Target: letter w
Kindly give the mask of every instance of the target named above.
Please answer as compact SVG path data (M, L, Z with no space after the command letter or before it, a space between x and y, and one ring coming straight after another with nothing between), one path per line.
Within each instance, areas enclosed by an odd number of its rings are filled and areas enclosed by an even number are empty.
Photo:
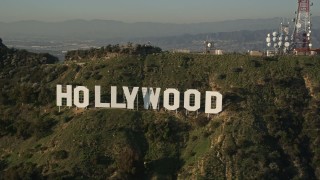
M145 109L149 109L149 108L151 104L153 108L155 111L158 107L159 98L160 94L161 88L156 88L156 91L154 92L153 88L150 88L142 87L142 93L144 101L144 107Z

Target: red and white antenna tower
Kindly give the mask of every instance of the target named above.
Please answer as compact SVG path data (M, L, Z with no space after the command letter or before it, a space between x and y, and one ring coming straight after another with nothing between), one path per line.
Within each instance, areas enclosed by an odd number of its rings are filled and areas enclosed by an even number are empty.
M300 50L301 51L308 52L312 48L311 37L311 29L312 25L311 20L310 7L314 4L307 0L298 0L298 9L296 12L296 17L294 20L295 24L294 29L292 36L292 49Z

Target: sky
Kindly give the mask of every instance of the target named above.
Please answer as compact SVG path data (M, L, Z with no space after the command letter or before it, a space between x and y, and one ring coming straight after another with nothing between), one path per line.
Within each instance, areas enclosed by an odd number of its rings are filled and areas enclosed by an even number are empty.
M94 19L115 20L126 22L152 22L175 23L188 23L211 22L228 20L243 19L269 18L276 17L293 17L297 7L297 0L220 0L156 0L0 0L0 21L5 22L12 22L24 20L34 20L50 22L65 21L65 20L80 19L90 20ZM320 3L316 2L312 9L313 15L320 15Z

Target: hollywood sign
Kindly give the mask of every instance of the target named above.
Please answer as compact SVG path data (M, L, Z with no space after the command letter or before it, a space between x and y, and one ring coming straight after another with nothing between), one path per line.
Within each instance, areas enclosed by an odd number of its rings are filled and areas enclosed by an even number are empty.
M61 85L56 85L56 100L57 106L61 107L65 104L71 108L72 104L79 108L85 108L89 106L89 102L90 92L88 88L84 86L77 86L74 88L70 85L66 85L64 93ZM124 86L122 87L123 93L125 97L126 102L118 102L117 95L117 86L111 86L111 101L107 103L108 102L101 102L101 86L95 86L94 91L94 103L96 108L113 108L130 109L134 109L135 103L138 96L139 87L135 87L130 91L129 87ZM219 92L213 91L205 91L205 113L210 114L217 114L222 111L222 96ZM159 108L159 103L161 88L143 87L141 88L144 105L144 109L148 109L151 107L155 110ZM163 107L168 110L174 111L180 108L180 93L177 89L169 88L163 91ZM184 100L183 104L185 109L188 111L199 111L201 104L201 94L198 90L194 89L190 89L184 92ZM63 103L63 99L66 99L66 103Z

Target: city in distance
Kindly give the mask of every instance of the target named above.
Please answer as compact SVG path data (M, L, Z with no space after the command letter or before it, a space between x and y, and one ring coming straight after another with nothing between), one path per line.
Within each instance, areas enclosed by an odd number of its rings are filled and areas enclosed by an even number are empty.
M172 23L157 23L147 22L127 23L118 21L106 20L73 20L58 22L22 21L8 23L0 22L0 36L9 47L19 48L37 52L48 52L58 56L61 60L64 57L63 52L70 50L81 49L87 49L93 47L100 47L109 44L126 44L127 42L140 43L146 43L150 42L153 45L158 46L165 50L184 49L189 49L193 51L203 51L203 41L209 39L214 41L217 48L232 52L245 52L248 50L262 50L266 48L265 39L266 33L271 31L278 30L280 22L288 22L292 19L276 18L269 19L244 19L215 22L182 24ZM313 41L314 47L320 46L320 33L320 15L313 17Z

